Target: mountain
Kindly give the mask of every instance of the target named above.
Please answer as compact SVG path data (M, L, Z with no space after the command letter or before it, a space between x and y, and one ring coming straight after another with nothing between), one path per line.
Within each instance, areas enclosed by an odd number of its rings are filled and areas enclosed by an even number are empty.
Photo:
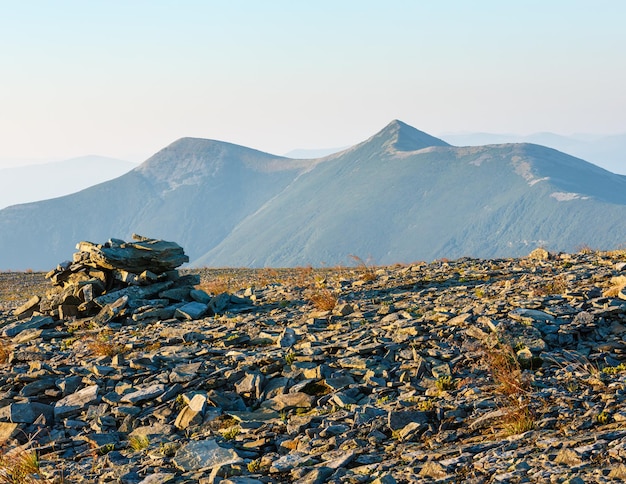
M449 134L441 136L453 144L463 146L478 146L487 144L520 143L524 142L544 145L589 161L615 173L626 175L626 134L622 134L606 136L588 135L579 135L565 136L552 133L536 133L525 136L510 134L476 133L466 133L462 134Z
M203 139L183 138L171 144L125 175L74 194L51 200L9 207L0 211L0 268L17 269L29 268L40 269L49 268L70 257L78 240L105 241L112 237L128 239L133 232L179 242L185 249L187 254L201 254L221 241L241 220L278 193L304 169L301 161L283 158L228 143Z
M322 148L318 149L295 149L288 152L284 154L285 157L297 159L311 159L324 157L344 150L348 147L341 148L330 148L326 149Z
M112 158L92 155L56 162L5 168L0 168L0 209L12 205L58 197L79 191L99 183L121 176L137 166L135 163Z
M458 148L395 120L371 138L344 151L318 159L294 160L219 141L187 138L176 141L127 174L72 195L50 200L0 209L0 269L48 269L70 257L78 240L102 242L112 237L126 239L133 233L175 241L184 247L193 265L224 266L281 266L346 264L350 253L383 264L448 257L504 257L524 255L540 244L553 251L572 251L584 244L599 249L617 248L626 244L626 178L550 148L527 143Z

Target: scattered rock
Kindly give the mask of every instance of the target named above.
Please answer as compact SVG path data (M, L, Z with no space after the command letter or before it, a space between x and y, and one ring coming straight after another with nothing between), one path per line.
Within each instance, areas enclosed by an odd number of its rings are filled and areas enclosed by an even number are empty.
M463 259L376 269L375 278L364 282L358 269L324 269L314 278L302 270L277 270L274 278L268 272L224 269L176 270L184 254L172 244L141 239L134 243L112 240L102 246L79 244L79 253L48 275L56 289L49 295L13 302L14 313L0 306L0 331L7 342L0 355L0 442L8 452L36 445L43 479L71 482L121 482L130 484L164 482L284 483L347 482L603 482L626 477L626 390L626 306L621 252L564 254L504 260ZM232 295L217 289L215 296L197 288L198 282L246 276L239 291ZM323 284L340 299L332 311L315 309L309 295ZM153 247L149 256L140 255L144 245Z

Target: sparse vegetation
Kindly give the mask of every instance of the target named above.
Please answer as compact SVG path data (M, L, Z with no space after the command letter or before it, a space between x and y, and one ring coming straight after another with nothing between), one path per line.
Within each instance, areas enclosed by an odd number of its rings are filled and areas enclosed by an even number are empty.
M487 365L494 381L499 386L499 390L506 396L515 399L519 396L527 393L530 383L528 379L523 374L513 349L509 344L498 342L492 347L487 348L486 355Z
M425 399L427 400L422 400L417 402L417 407L419 411L432 411L434 408L434 404L432 399Z
M173 457L175 454L178 448L179 447L177 443L173 442L168 442L164 443L161 443L160 447L160 451L164 456L169 457Z
M125 345L111 341L111 334L107 332L103 332L94 340L88 341L87 346L88 350L93 354L99 356L107 356L111 357L125 352Z
M296 357L296 353L294 352L290 352L285 355L285 363L290 366L291 365L294 363Z
M111 443L107 444L106 444L97 449L99 455L105 455L115 449L115 444Z
M435 383L436 387L440 392L452 390L456 389L456 382L451 375L445 375L438 377Z
M241 432L241 428L239 426L235 425L228 428L222 431L221 432L222 437L227 440L232 440Z
M88 420L109 430L124 417L137 411L125 402L108 404L111 390L121 395L168 380L173 370L184 388L176 395L131 405L155 416L171 426L192 396L201 391L209 405L237 407L242 400L263 427L263 438L233 411L205 410L203 424L194 423L170 439L135 437L122 444L91 445L81 459L94 462L90 480L110 461L101 457L117 449L137 466L159 458L170 473L173 455L190 440L215 439L224 448L246 449L253 442L261 457L228 469L223 473L267 474L276 456L266 450L288 438L293 446L280 449L307 452L308 446L321 454L360 445L385 455L401 449L406 454L463 446L466 450L482 440L498 441L533 430L532 434L507 440L526 448L540 438L564 435L578 440L580 429L610 433L612 442L620 439L622 398L626 366L621 357L623 315L615 275L623 270L607 256L576 255L525 265L525 261L453 261L394 268L379 268L372 284L362 284L362 268L247 270L216 270L224 282L247 289L254 295L254 308L237 313L226 312L189 322L165 321L135 324L128 319L99 335L87 327L89 318L47 326L61 336L44 342L46 358L57 349L67 350L58 359L85 366L112 367L97 376L81 369L86 378L107 382L85 412L103 414L101 419ZM601 320L595 313L591 330L577 334L573 342L560 343L578 326L571 323L596 297L609 288L616 299ZM45 363L61 375L65 369L55 361L26 363L25 347L37 348L41 341L30 340L24 345L9 337L0 340L0 361L3 345L20 371L39 372ZM415 411L426 412L423 425L385 427L380 431L353 423L374 415L377 422ZM559 333L545 332L542 324L519 320L509 313L519 307L546 312L559 318ZM445 465L440 472L459 481L489 479L477 468L453 469ZM42 473L3 482L44 482L52 474L49 454L42 454ZM315 293L330 295L332 314L312 314ZM286 349L277 345L277 339L291 323L301 338ZM311 405L295 406L279 392L292 390L311 396ZM41 391L47 403L75 390L68 384L63 388L49 387ZM536 335L546 343L541 362L533 359ZM251 374L259 375L260 386L251 391L240 383ZM126 352L127 366L100 357ZM18 377L12 391L17 395L31 381ZM527 455L531 467L555 464L552 458L537 465L537 455ZM158 373L140 370L150 360L159 365ZM184 357L169 358L179 344L186 350ZM68 461L70 480L76 476L78 464ZM542 297L537 288L544 294L571 291L564 297ZM298 375L295 382L275 389L272 382L286 382ZM411 458L416 469L425 468L427 461ZM185 339L187 332L200 332L206 339L192 337ZM251 340L245 346L233 345L239 338ZM465 314L470 316L447 325L451 318ZM567 303L576 311L557 312ZM583 460L606 459L606 453ZM565 261L570 261L567 275L562 269ZM434 380L428 373L439 365ZM62 429L63 422L55 422L55 431ZM345 304L352 312L338 310ZM263 401L274 398L270 408ZM558 462L568 461L564 452ZM116 386L122 372L124 381Z
M358 269L360 273L360 279L364 281L372 281L376 279L376 274L372 267L369 266L363 259L356 255L352 254L348 256L355 262Z
M4 363L8 362L10 355L12 351L12 345L7 341L3 338L0 338L0 364L4 364Z
M531 407L530 396L530 379L524 374L518 361L514 350L509 344L498 341L492 346L486 349L486 355L487 365L494 381L498 385L498 389L503 395L504 414L501 423L506 435L513 435L523 433L534 428L535 416Z
M558 275L543 284L535 289L535 294L545 296L562 294L566 292L568 287L567 281L564 275Z
M602 373L606 375L615 375L623 372L626 371L626 364L622 363L619 364L619 365L611 367L606 367L602 369Z
M37 476L40 467L37 453L33 450L23 450L19 448L0 452L0 484L27 484L40 482Z
M314 307L319 310L324 311L329 311L335 308L337 304L338 298L332 291L325 287L315 287L311 292L309 298Z
M607 424L610 419L610 415L605 411L603 411L597 415L596 416L596 422L601 425Z
M253 460L247 464L247 470L251 473L258 473L261 469L261 458Z
M505 410L505 414L502 421L504 429L506 435L515 435L523 433L533 429L535 426L535 418L527 402L523 400L516 405L512 405Z
M150 443L149 438L145 435L137 435L130 437L128 443L132 450L136 451L140 451L148 447Z

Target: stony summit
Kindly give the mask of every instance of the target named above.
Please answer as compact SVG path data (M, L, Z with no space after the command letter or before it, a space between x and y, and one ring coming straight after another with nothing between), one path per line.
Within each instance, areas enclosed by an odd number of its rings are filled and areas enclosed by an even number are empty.
M3 482L252 483L570 482L615 482L626 479L626 251L600 252L588 249L569 254L536 250L524 258L487 260L466 258L380 267L360 263L352 268L256 270L176 269L187 260L182 248L173 242L136 237L135 241L112 240L104 244L79 243L74 258L49 273L0 273L0 443L0 478Z

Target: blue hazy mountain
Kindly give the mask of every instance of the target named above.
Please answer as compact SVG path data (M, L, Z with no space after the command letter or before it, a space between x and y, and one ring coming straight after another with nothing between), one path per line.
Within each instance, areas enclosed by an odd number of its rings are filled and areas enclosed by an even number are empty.
M175 241L184 247L193 265L222 266L281 266L346 264L350 253L381 264L449 257L504 257L524 255L539 245L554 251L570 251L584 245L600 249L618 248L626 243L626 178L545 146L525 143L466 147L456 147L396 120L369 139L343 151L321 158L298 161L219 141L187 138L176 141L127 174L69 196L0 209L0 269L47 269L70 257L78 240L104 241L111 237L128 239L132 233Z
M61 161L4 168L0 168L0 209L11 205L49 199L73 193L105 181L118 177L136 167L136 163L112 158L90 155Z

